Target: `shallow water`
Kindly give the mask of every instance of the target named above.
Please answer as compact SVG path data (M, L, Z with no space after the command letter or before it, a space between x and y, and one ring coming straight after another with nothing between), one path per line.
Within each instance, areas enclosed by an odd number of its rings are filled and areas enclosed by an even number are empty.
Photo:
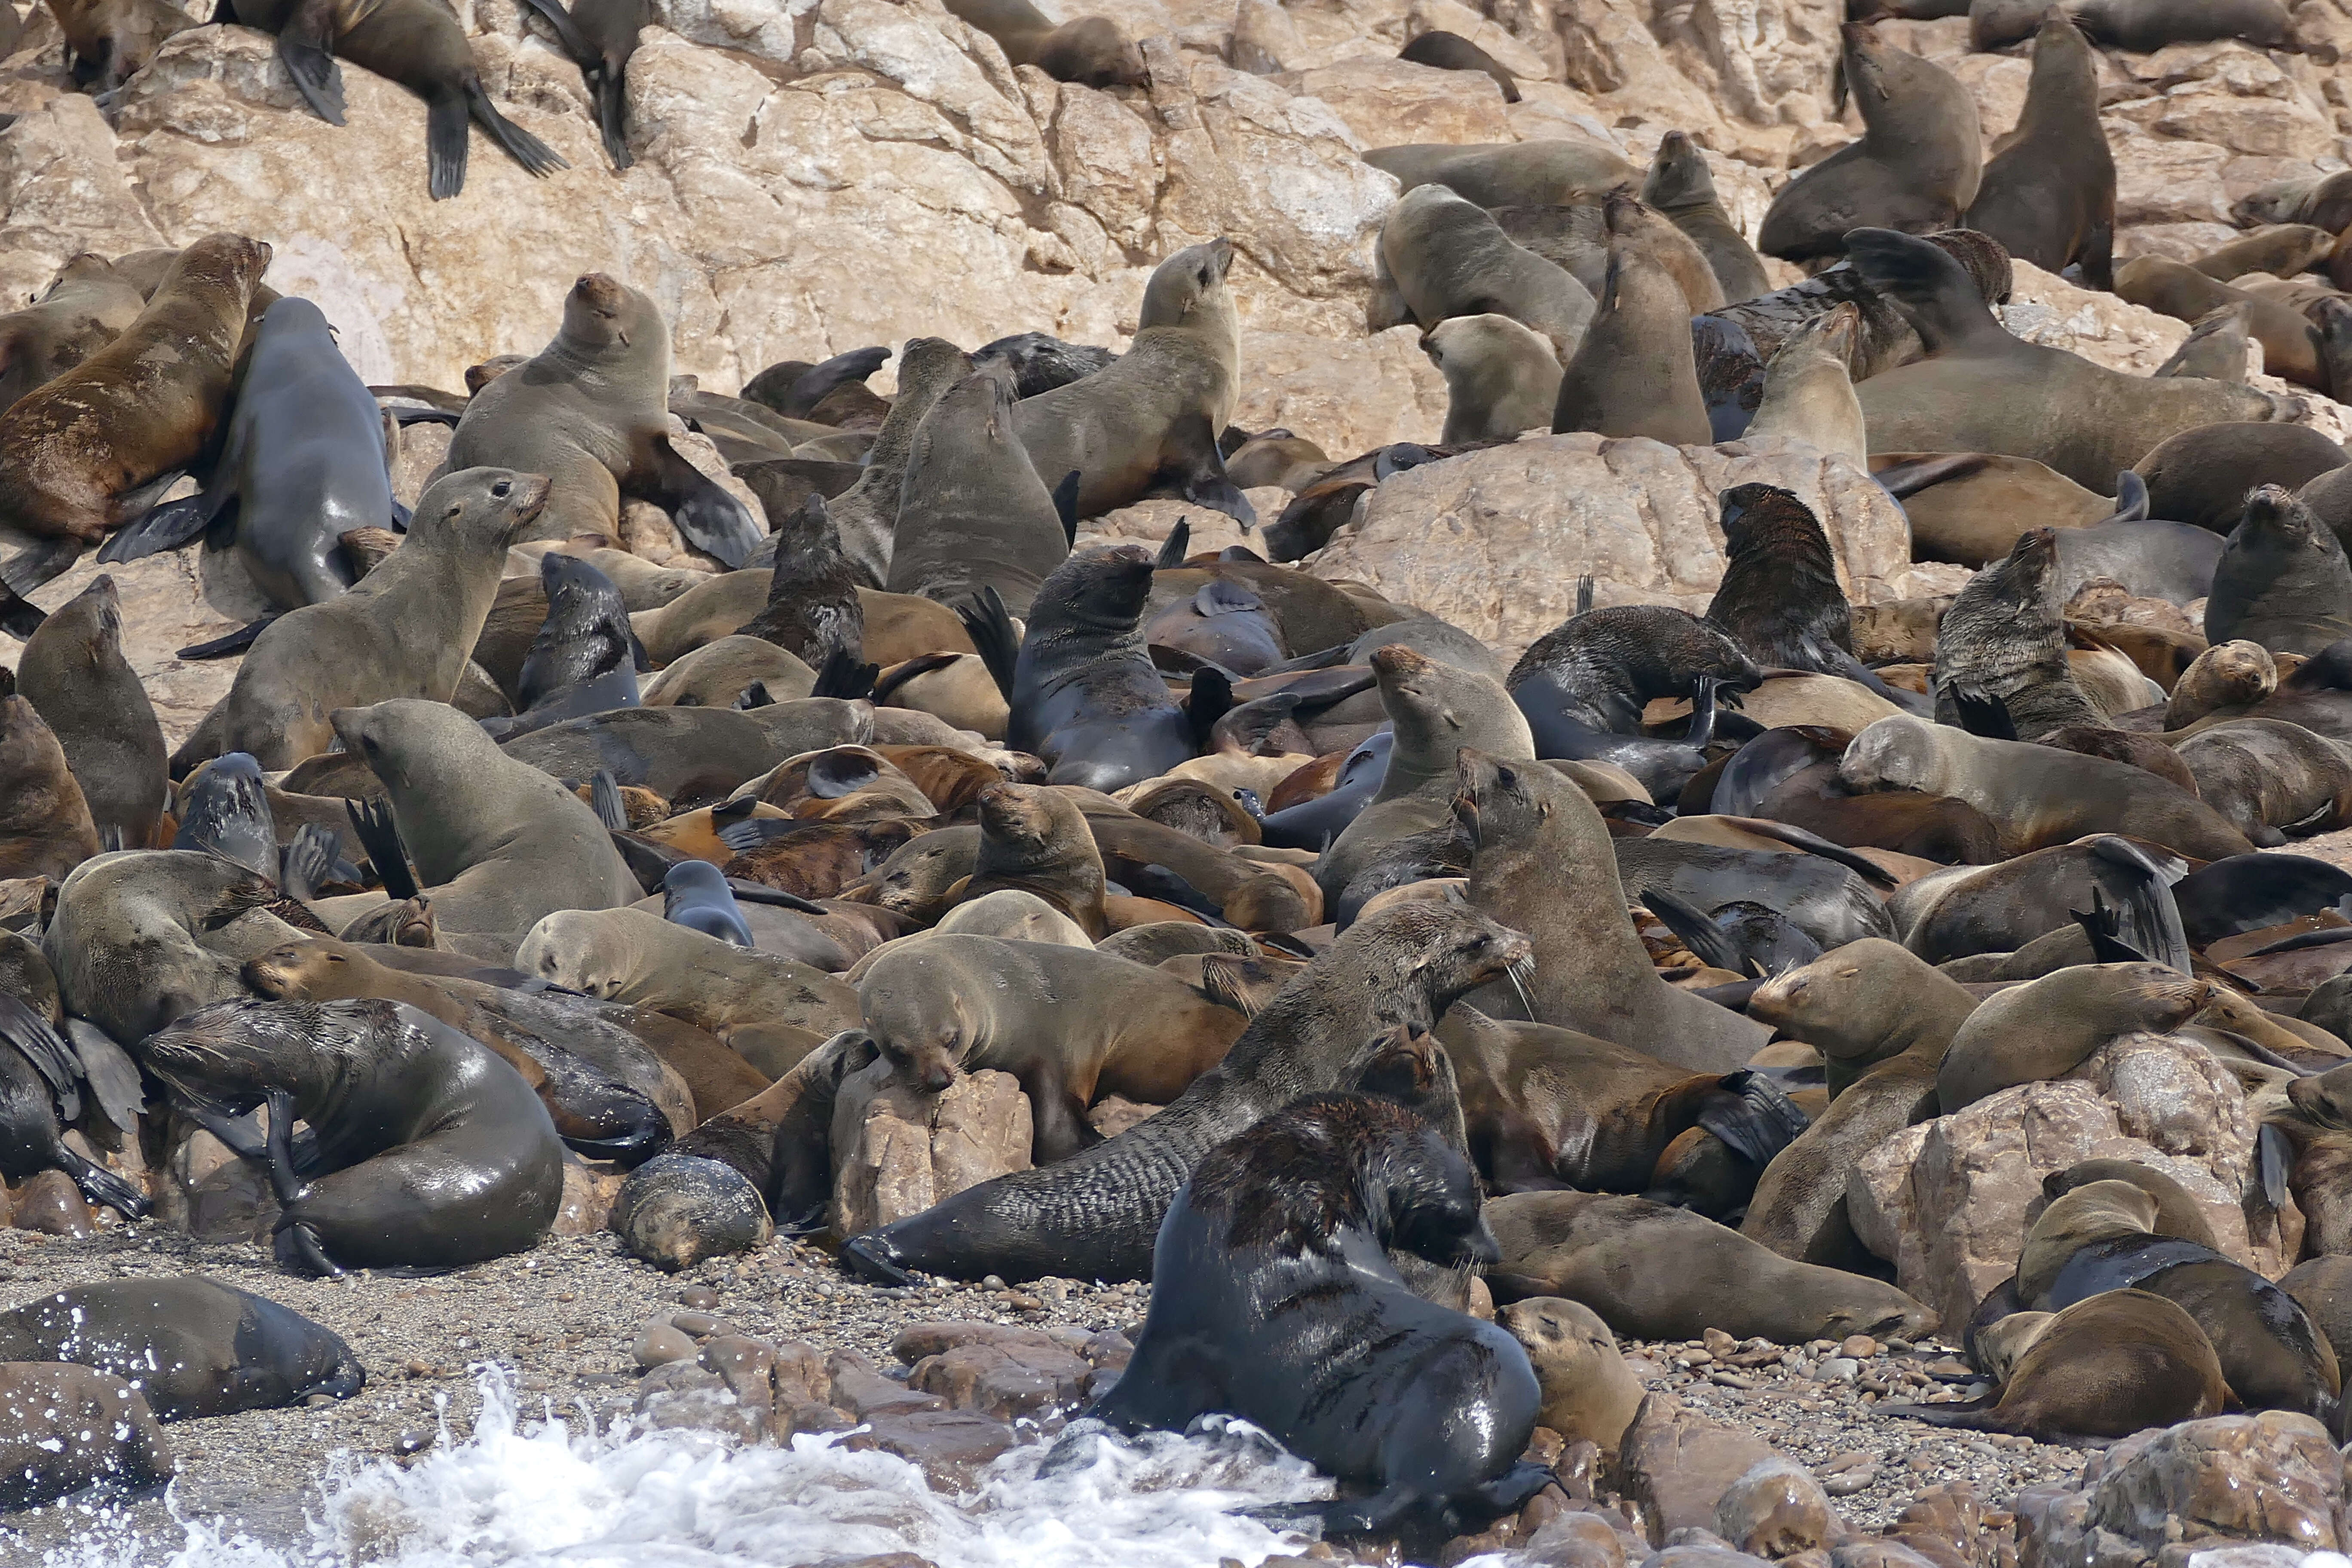
M1329 1483L1244 1427L1217 1437L1155 1437L1132 1449L1101 1444L1093 1465L1038 1480L1045 1444L1016 1448L992 1466L972 1495L951 1499L931 1491L916 1467L886 1453L845 1451L819 1437L799 1437L791 1447L730 1447L705 1436L675 1430L594 1432L560 1415L521 1416L508 1373L492 1367L480 1372L481 1408L469 1438L448 1434L411 1465L336 1458L301 1527L245 1531L213 1521L180 1524L176 1540L131 1531L105 1509L91 1509L72 1546L43 1553L43 1568L784 1568L835 1557L911 1551L946 1568L1213 1568L1223 1557L1253 1563L1304 1543L1232 1510L1329 1496Z

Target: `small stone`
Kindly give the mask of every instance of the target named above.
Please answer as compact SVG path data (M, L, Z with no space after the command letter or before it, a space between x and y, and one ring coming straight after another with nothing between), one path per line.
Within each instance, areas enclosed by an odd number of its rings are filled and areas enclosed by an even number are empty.
M1005 1291L1008 1288L1004 1279L998 1275L991 1274L984 1277L982 1282L982 1289L997 1292Z
M1866 1465L1857 1468L1846 1470L1822 1479L1822 1489L1829 1497L1841 1498L1853 1495L1867 1489L1878 1481L1881 1473L1875 1465Z
M720 1333L727 1326L722 1320L708 1312L692 1310L672 1314L669 1320L671 1325L682 1333L699 1339L707 1338Z
M1880 1353L1880 1347L1877 1342L1866 1335L1856 1334L1844 1340L1839 1347L1841 1355L1859 1360L1873 1358Z
M1825 1383L1853 1383L1859 1374L1859 1364L1851 1357L1838 1356L1824 1361L1813 1374L1815 1381Z
M640 1369L649 1371L656 1367L695 1358L698 1352L694 1342L672 1324L656 1321L646 1326L632 1345L632 1354Z
M436 1438L436 1430L430 1428L406 1428L396 1434L391 1441L390 1449L395 1456L407 1457L420 1453L433 1445Z
M681 1304L690 1309L704 1311L714 1310L719 1304L720 1298L716 1290L703 1285L687 1285L677 1292L677 1299ZM571 1300L570 1293L565 1293L560 1300Z
M1727 1355L1739 1348L1739 1342L1727 1333L1718 1329L1709 1328L1704 1331L1701 1342L1704 1348L1714 1355Z
M1738 1373L1718 1371L1710 1374L1709 1382L1717 1385L1741 1391L1752 1391L1759 1386L1759 1381L1752 1377Z
M1029 1312L1041 1311L1045 1309L1045 1302L1036 1296L1017 1292L1007 1295L1005 1305L1012 1310Z

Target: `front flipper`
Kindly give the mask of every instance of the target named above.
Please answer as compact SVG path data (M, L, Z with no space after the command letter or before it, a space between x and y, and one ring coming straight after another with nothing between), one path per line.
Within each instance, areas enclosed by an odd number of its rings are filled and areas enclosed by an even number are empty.
M250 647L262 632L279 616L274 612L221 637L179 649L174 657L186 660L198 661L228 657L242 652Z
M114 532L97 554L100 563L120 563L139 560L149 555L183 547L197 539L209 524L214 510L205 496L199 494L155 506L133 521Z
M719 559L730 569L740 568L763 538L753 517L742 502L677 453L665 434L653 438L655 471L651 477L655 500L669 511L679 532L697 548Z
M71 536L47 540L27 547L0 564L0 582L14 594L30 593L71 568L81 553L85 542Z
M345 797L344 804L355 831L389 897L396 901L420 897L420 888L389 802L371 800L363 801Z
M334 6L331 0L301 0L278 30L277 53L303 98L321 119L339 127L346 123L345 100L339 66L332 54Z
M276 1236L276 1248L281 1263L299 1263L328 1279L341 1279L345 1271L328 1258L315 1228L291 1215L292 1207L310 1196L310 1187L299 1176L294 1159L290 1131L297 1110L292 1096L284 1089L273 1088L266 1092L269 1119L264 1158L273 1192L286 1214L280 1217Z
M47 619L47 613L22 598L4 583L0 583L0 630L21 640L28 639Z
M1255 529L1257 520L1254 507L1227 476L1214 432L1204 415L1190 416L1172 433L1181 450L1167 468L1181 477L1181 492L1186 500L1233 517L1244 530Z

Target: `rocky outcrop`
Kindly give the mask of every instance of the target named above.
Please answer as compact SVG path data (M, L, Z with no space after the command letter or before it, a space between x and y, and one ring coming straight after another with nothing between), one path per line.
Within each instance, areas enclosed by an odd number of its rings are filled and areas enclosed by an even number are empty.
M2041 1182L2049 1174L2090 1158L2120 1158L2162 1170L2196 1198L2223 1253L2273 1279L2291 1267L2301 1247L2302 1221L2298 1213L2268 1214L2248 1201L2258 1124L2236 1079L2201 1046L2180 1037L2131 1035L2109 1044L2065 1079L2015 1087L1896 1135L1863 1158L1848 1179L1848 1209L1863 1245L1895 1264L1898 1286L1939 1310L1946 1323L1965 1323L1982 1298L2013 1272L2026 1230L2043 1205Z
M985 1069L962 1076L938 1096L925 1096L891 1083L872 1096L846 1148L836 1145L836 1223L844 1235L854 1235L914 1214L982 1181L1031 1166L1032 1120L1027 1100L1010 1074Z

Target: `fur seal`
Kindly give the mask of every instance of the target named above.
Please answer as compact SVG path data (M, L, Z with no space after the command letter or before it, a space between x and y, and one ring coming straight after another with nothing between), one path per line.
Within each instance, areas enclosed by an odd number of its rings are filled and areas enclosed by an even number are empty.
M2231 534L2216 568L2203 627L2210 644L2242 638L2259 643L2273 653L2317 654L2352 632L2352 564L2333 531L2317 520L2311 509L2281 486L2263 484L2246 496L2244 518Z
M1706 1329L1790 1344L1860 1333L1881 1337L1916 1337L1934 1323L1934 1314L1916 1300L1877 1279L1787 1259L1700 1215L1639 1198L1546 1191L1497 1197L1484 1205L1502 1257L1486 1274L1498 1302L1552 1295L1584 1303L1619 1334L1643 1340L1698 1338ZM1662 1258L1677 1260L1671 1269L1654 1266Z
M225 858L197 851L135 851L98 856L77 868L58 890L56 910L42 939L67 1008L120 1041L135 1041L194 1006L244 994L237 971L246 953L236 949L249 920L262 928L250 933L257 947L291 939L299 933L282 922L254 912L275 900L277 890L266 879Z
M2242 303L2225 306L2195 321L2191 332L2154 374L2165 377L2187 377L2243 383L2254 373L2254 347L2250 328L2251 305Z
M145 68L166 40L199 25L185 13L164 0L54 0L50 8L66 37L69 67L77 85L92 89L94 97L112 94L131 77Z
M1581 789L1553 769L1465 751L1458 761L1454 809L1474 848L1466 895L1472 906L1528 933L1534 960L1532 973L1522 983L1533 1020L1579 1031L1654 1054L1695 1072L1730 1072L1765 1043L1764 1027L1661 980L1631 921L1606 824ZM1508 1017L1519 1010L1510 991L1474 997L1474 1004L1491 1016Z
M2239 384L2180 378L2145 378L2109 371L2065 352L2025 342L1998 322L1965 267L1929 240L1873 227L1848 235L1848 251L1864 279L1895 302L1919 332L1927 358L1872 375L1857 385L1874 452L1987 451L2035 458L2078 483L2100 492L2166 437L2202 424L2280 419L2284 408L2269 395Z
M1052 788L998 782L981 789L975 803L981 829L970 875L961 897L974 900L1003 889L1030 893L1065 914L1093 942L1109 933L1104 904L1105 873L1101 855L1082 810L1070 796Z
M2042 19L2035 38L2026 100L2020 120L1984 169L1980 189L1968 210L1967 224L1999 240L2011 254L2054 275L2079 262L2085 283L2095 289L2112 289L2116 172L2099 113L2097 59L2083 34L2064 12L2053 6Z
M771 537L776 546L765 606L740 627L740 634L763 639L802 659L812 672L822 670L836 655L851 662L863 661L866 612L856 586L856 570L843 551L843 537L825 501L813 495L780 521Z
M1664 216L1636 198L1628 185L1592 205L1563 207L1503 207L1490 214L1508 239L1563 269L1596 297L1605 286L1610 247L1618 242L1673 277L1692 312L1719 310L1726 301L1706 257L1694 240ZM1618 204L1613 220L1608 204Z
M861 585L879 590L889 575L891 549L906 468L918 430L940 399L970 374L970 361L955 344L938 338L914 338L904 344L898 365L898 389L856 482L827 504L838 532L840 552L856 571ZM756 551L750 563L759 563Z
M2352 1168L2352 1071L2337 1068L2294 1079L2286 1087L2287 1105L2272 1110L2264 1124L2285 1135L2294 1153L2286 1182L2307 1222L2305 1250L2323 1256L2344 1252L2352 1242L2352 1204L2346 1203L2347 1172Z
M1559 394L1561 365L1549 341L1506 314L1490 313L1445 319L1422 334L1421 347L1447 380L1448 405L1442 440L1448 446L1513 440L1525 430L1548 427Z
M2193 777L2199 795L2259 846L2273 847L2286 840L2285 828L2299 834L2327 831L2342 824L2352 806L2352 759L2342 747L2294 723L2243 716L2204 729L2179 742L2174 751Z
M1724 630L1683 610L1659 605L1620 605L1579 613L1530 645L1506 678L1506 687L1533 731L1537 754L1553 759L1607 763L1628 770L1655 799L1676 797L1689 778L1707 764L1699 749L1710 736L1711 718L1702 719L1695 702L1693 721L1682 742L1649 739L1642 729L1646 702L1706 694L1710 716L1715 688L1752 689L1761 679L1756 666Z
M2265 483L2297 490L2348 462L2345 448L2307 426L2273 423L2229 423L2196 427L2169 437L2147 453L2135 469L2147 487L2149 516L2200 526L2227 536L2242 522L2250 491Z
M2249 273L2266 273L2279 279L2291 279L2325 262L2336 245L2336 237L2328 231L2307 224L2268 225L2211 249L2189 264L2219 281L2227 282Z
M110 344L135 321L146 303L141 292L117 275L110 260L90 252L68 257L42 294L23 309L0 314L0 412L4 412L25 395L75 367Z
M1432 29L1415 36L1399 53L1400 59L1441 69L1484 72L1496 81L1507 104L1521 101L1515 77L1488 53L1465 37L1444 29Z
M1070 551L1051 485L1063 483L1064 475L1041 476L1014 430L1015 395L1011 370L1000 363L978 369L941 397L918 430L908 458L892 547L887 590L950 602L993 587L1013 615L1025 617L1043 583Z
M2218 1245L2206 1217L2194 1198L2172 1178L2153 1167L2121 1159L2105 1158L2083 1161L2043 1178L2044 1197L2053 1200L2094 1182L2122 1181L2140 1188L2155 1201L2156 1208L2148 1225L2155 1234L2188 1239L2210 1247Z
M47 617L26 643L16 669L16 687L54 732L84 796L101 842L117 847L143 848L154 844L170 787L163 759L163 733L142 683L123 655L120 596L111 577L102 574L84 591Z
M2263 48L2305 49L2281 0L2083 0L2071 9L2074 21L2097 43L2136 54L2150 54L2170 44L2234 39Z
M1544 337L1563 362L1575 353L1595 312L1591 290L1563 269L1511 240L1485 209L1444 184L1426 184L1407 191L1390 213L1381 228L1379 253L1383 272L1393 283L1413 318L1428 329L1454 315L1503 314Z
M2026 1347L2017 1350L1996 1400L1935 1405L1882 1403L1877 1412L1945 1426L2019 1434L2045 1442L2115 1437L2219 1414L2231 1394L2213 1346L2196 1321L2171 1300L2137 1289L2118 1289L2086 1298L2047 1319Z
M1039 590L1006 688L1011 710L1006 731L1007 745L1034 753L1048 764L1050 783L1083 785L1108 793L1164 773L1194 753L1189 721L1174 702L1145 647L1140 619L1152 585L1152 558L1139 547L1123 546L1073 554L1056 567Z
M851 1239L841 1250L844 1266L868 1276L898 1280L915 1268L964 1279L990 1272L1024 1279L1052 1272L1107 1279L1140 1278L1150 1268L1152 1238L1182 1182L1208 1150L1297 1097L1334 1088L1363 1041L1394 1024L1425 1030L1460 995L1528 961L1528 942L1471 909L1418 901L1394 907L1354 924L1267 1002L1218 1066L1202 1076L1170 1107L1117 1137L1047 1169L1002 1177L967 1190L922 1214Z
M562 325L555 338L528 363L491 383L471 399L449 443L444 472L494 465L547 476L551 488L531 537L566 538L583 532L618 537L621 497L625 492L658 501L688 542L732 568L741 566L762 536L744 503L694 468L672 446L667 401L670 360L669 331L654 300L600 272L581 276L566 297Z
M115 1375L73 1363L0 1363L0 1510L42 1506L95 1485L129 1490L146 1489L170 1480L175 1468L171 1447L145 1400Z
M1056 26L1026 0L955 0L950 13L995 40L1012 66L1035 66L1055 80L1099 89L1116 86L1148 89L1150 79L1139 49L1114 20L1103 16L1079 16Z
M1639 195L1643 202L1664 215L1695 241L1713 271L1727 302L1737 304L1768 293L1771 286L1755 249L1748 245L1719 200L1705 154L1686 131L1670 131L1661 141Z
M215 233L180 251L137 319L111 343L16 401L0 417L0 524L41 541L0 568L8 586L22 594L66 570L82 549L138 514L206 449L224 408L250 300L273 254L268 245L239 236Z
M1680 285L1654 261L1624 240L1628 209L1638 205L1628 194L1612 193L1605 203L1611 237L1605 283L1596 310L1565 365L1550 428L1555 432L1591 430L1611 437L1646 437L1670 445L1706 446L1712 441L1712 427L1698 384L1688 320L1692 312Z
M1937 722L1961 725L1986 705L1997 702L2007 716L2011 738L2033 742L2065 725L2102 726L2107 717L2088 700L2069 669L2056 573L2058 533L2051 529L2032 529L2021 534L2007 557L1980 570L1962 590L1938 626L1934 683Z
M1644 1386L1626 1364L1608 1325L1587 1306L1563 1298L1535 1297L1512 1303L1497 1312L1496 1321L1526 1348L1543 1394L1538 1422L1571 1442L1591 1441L1604 1454L1613 1454L1645 1395Z
M339 58L406 87L427 103L428 190L435 200L456 196L464 187L469 148L468 120L478 122L515 162L535 176L570 165L540 140L499 114L484 89L469 43L453 15L418 0L335 0L331 4L302 4L300 0L219 0L213 20L240 23L278 36L277 56L312 110L331 125L345 123Z
M1852 381L1851 365L1860 328L1860 313L1843 304L1799 328L1785 338L1766 365L1762 396L1745 435L1751 438L1776 437L1802 441L1822 451L1843 454L1858 464L1867 464L1867 429Z
M1731 637L1758 665L1811 671L1855 680L1884 693L1886 687L1853 657L1851 609L1837 581L1836 567L1825 532L1810 509L1791 492L1767 484L1736 485L1720 497L1720 523L1725 540L1726 569L1705 617Z
M332 710L396 699L446 702L453 697L494 595L509 544L541 515L551 489L545 478L492 468L465 468L436 480L420 498L406 542L385 562L341 596L290 611L268 625L256 638L227 693L172 758L174 776L184 776L203 760L229 752L247 752L268 771L284 769L333 747Z
M454 1267L530 1247L553 1221L562 1194L562 1147L543 1106L514 1070L455 1029L401 1004L370 1000L308 1004L244 999L199 1008L142 1041L136 1055L184 1102L218 1118L236 1118L262 1104L270 1111L267 1147L237 1151L265 1159L283 1211L278 1234L281 1258L333 1277L348 1267ZM299 1116L311 1133L296 1153L289 1123Z
M2115 292L2126 300L2193 324L2223 307L2242 307L2248 333L2263 346L2265 370L2297 384L2326 392L2331 384L2326 369L2318 329L2297 310L2282 303L2254 296L2216 279L2184 263L2154 255L2135 257L2116 271Z
M1975 97L1943 69L1878 37L1867 27L1849 21L1842 26L1843 76L1865 122L1864 137L1801 173L1773 201L1758 230L1758 250L1798 263L1834 258L1845 251L1848 231L1870 226L1915 233L1957 227L1976 199L1983 174L1981 133Z
M517 718L511 722L489 721L485 727L501 741L566 720L641 705L637 671L642 650L618 589L592 563L558 552L549 552L541 561L541 581L549 613L526 653L515 682Z
M94 1368L122 1379L143 1396L158 1420L164 1422L297 1405L313 1394L347 1399L364 1386L365 1370L340 1336L282 1305L201 1276L145 1279L111 1279L68 1288L0 1313L0 1362L66 1362Z
M1540 138L1516 143L1483 144L1419 143L1369 149L1362 161L1396 177L1405 194L1430 183L1444 184L1484 209L1514 206L1569 206L1597 201L1609 191L1636 178L1639 173L1612 144L1582 138Z
M2119 1035L2136 1032L2168 1033L2206 1005L2210 987L2160 963L2108 963L2072 967L2000 993L1982 1003L1954 1036L1936 1079L1941 1114L1949 1114L2011 1086L2061 1078Z
M2019 853L2095 833L2115 833L2147 839L2204 860L2250 852L2249 841L2210 806L2132 765L2020 742L1982 738L1907 716L1881 719L1855 736L1839 763L1839 776L1853 790L1905 789L1956 796L1986 814Z
M323 602L345 592L359 576L342 546L342 535L362 528L382 528L395 520L382 409L337 348L326 317L308 299L284 298L270 305L253 336L220 454L201 494L158 508L115 535L100 553L103 561L124 561L187 543L208 531L233 536L236 556L264 597L279 611Z
M616 171L625 171L635 163L627 143L626 68L638 45L643 27L652 21L651 0L574 0L568 13L556 0L528 0L533 9L551 24L564 47L581 69L593 106L604 148Z
M1156 267L1145 289L1137 331L1126 353L1099 373L1013 405L1011 422L1038 476L1055 486L1074 469L1081 475L1076 515L1087 518L1139 500L1160 479L1175 482L1188 500L1232 515L1246 528L1255 525L1255 510L1225 478L1217 437L1230 421L1238 393L1239 314L1227 281L1235 249L1229 239L1220 238L1180 250Z
M1249 1420L1357 1494L1311 1509L1328 1531L1410 1531L1449 1536L1513 1509L1544 1483L1548 1473L1519 1459L1541 1405L1541 1389L1525 1350L1508 1331L1416 1296L1385 1258L1395 1247L1447 1270L1491 1259L1495 1244L1479 1215L1476 1175L1427 1120L1406 1107L1362 1094L1319 1094L1302 1099L1207 1152L1172 1202L1153 1250L1154 1297L1128 1369L1085 1415L1119 1431L1184 1431L1201 1415L1220 1411Z
M0 696L0 878L44 877L61 884L75 867L101 852L101 844L84 796L57 738L30 702L21 695Z

